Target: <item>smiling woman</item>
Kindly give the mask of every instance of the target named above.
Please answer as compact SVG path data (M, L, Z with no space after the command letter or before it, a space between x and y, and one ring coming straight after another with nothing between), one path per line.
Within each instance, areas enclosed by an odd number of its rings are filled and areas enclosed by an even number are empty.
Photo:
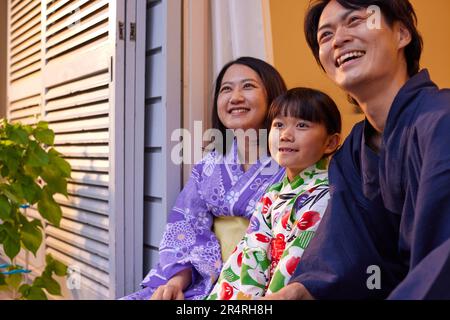
M241 129L245 130L252 129L260 129L264 128L265 124L267 109L267 95L266 90L262 81L258 74L250 68L244 65L235 64L230 67L224 75L220 89L217 103L218 105L218 115L223 124L229 129Z

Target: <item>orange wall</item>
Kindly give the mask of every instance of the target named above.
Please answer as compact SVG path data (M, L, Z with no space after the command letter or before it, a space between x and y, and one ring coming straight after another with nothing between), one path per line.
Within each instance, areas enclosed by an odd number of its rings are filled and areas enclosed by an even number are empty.
M348 135L354 123L362 119L362 115L356 114L354 109L346 100L346 95L328 79L316 63L310 50L306 43L303 31L303 19L309 0L270 0L270 4L274 57L274 64L284 77L289 87L300 86L307 86L319 89L327 93L333 97L340 108L343 118L343 134ZM439 86L450 88L450 41L450 0L433 0L429 1L419 0L410 1L415 7L419 22L419 29L424 37L425 47L421 65L429 69L433 79Z

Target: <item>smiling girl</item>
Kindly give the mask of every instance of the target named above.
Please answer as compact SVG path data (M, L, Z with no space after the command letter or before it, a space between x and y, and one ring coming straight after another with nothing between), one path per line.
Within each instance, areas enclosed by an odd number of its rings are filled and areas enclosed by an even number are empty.
M283 181L270 187L260 201L253 215L247 232L223 267L220 277L208 299L221 299L225 300L236 299L254 299L278 291L288 283L304 252L314 234L327 207L329 196L327 165L329 156L335 152L340 142L341 120L339 111L333 100L323 93L316 90L304 88L295 88L275 99L270 108L268 116L272 127L269 136L269 146L272 157L287 170Z

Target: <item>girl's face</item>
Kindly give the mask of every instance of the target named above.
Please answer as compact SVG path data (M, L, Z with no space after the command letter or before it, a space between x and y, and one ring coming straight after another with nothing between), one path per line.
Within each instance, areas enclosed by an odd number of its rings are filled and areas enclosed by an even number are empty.
M224 75L219 92L217 103L218 113L219 118L225 127L231 129L258 129L263 128L268 108L267 95L266 90L262 81L256 72L250 68L246 66L238 64L234 64L228 68Z
M303 170L318 162L325 154L332 153L339 143L339 135L335 134L330 136L323 124L312 122L297 118L291 117L277 116L272 122L269 138L269 146L272 157L277 161L280 166L285 167L290 182Z

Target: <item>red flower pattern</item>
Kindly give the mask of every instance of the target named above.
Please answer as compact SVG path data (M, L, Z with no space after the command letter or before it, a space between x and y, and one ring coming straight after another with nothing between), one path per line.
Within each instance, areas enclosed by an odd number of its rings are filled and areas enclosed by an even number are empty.
M298 222L297 225L300 230L306 230L310 228L316 224L320 221L320 215L318 212L314 211L308 211L307 213L306 211Z

